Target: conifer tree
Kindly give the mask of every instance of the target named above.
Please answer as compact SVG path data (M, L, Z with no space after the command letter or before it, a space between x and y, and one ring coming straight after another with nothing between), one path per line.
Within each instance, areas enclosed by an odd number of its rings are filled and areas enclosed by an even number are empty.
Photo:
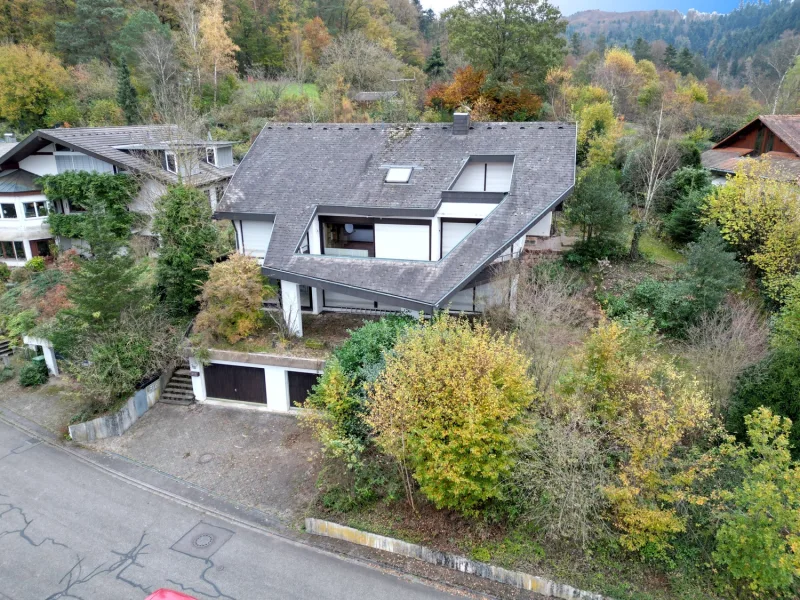
M136 123L138 119L139 110L137 93L131 82L130 75L130 71L126 60L122 58L118 71L117 94L117 103L123 110L127 124L130 125Z

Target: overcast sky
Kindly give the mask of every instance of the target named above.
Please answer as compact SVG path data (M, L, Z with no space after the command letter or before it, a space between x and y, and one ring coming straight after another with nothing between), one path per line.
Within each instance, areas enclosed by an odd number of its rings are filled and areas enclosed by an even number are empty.
M667 10L676 9L685 13L688 9L693 8L703 12L711 12L715 11L723 13L729 12L737 7L740 0L550 0L559 7L564 15L569 15L581 10L598 9L609 11L621 11L654 9ZM456 4L458 0L420 0L425 8L432 8L438 13L447 8Z

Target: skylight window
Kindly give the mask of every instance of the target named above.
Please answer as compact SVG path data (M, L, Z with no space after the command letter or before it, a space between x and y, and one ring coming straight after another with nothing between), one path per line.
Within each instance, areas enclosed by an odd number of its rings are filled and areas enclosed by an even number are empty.
M389 169L385 179L385 183L408 183L413 169L410 167L393 167Z

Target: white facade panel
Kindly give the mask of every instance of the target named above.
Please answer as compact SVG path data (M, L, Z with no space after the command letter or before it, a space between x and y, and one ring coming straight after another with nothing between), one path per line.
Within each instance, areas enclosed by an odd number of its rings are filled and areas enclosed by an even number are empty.
M487 162L486 181L486 191L493 192L506 192L510 191L513 163L509 162Z
M440 218L468 218L483 219L493 210L497 207L497 204L491 203L475 203L443 202L440 207L436 216Z
M242 248L243 253L256 257L261 258L265 256L270 241L274 223L271 221L241 221L240 241L242 242Z
M486 163L468 162L463 169L452 188L453 191L484 191Z
M535 225L527 233L527 235L542 237L549 237L552 226L552 211L550 211Z
M28 171L37 175L57 174L58 172L54 155L51 154L47 155L31 155L21 160L19 164L21 169Z
M460 311L474 311L474 288L468 288L459 292L449 300L449 310L457 312Z
M333 291L325 290L324 293L324 306L334 308L359 308L374 309L374 301Z
M441 251L442 257L446 256L449 252L469 234L477 225L477 223L463 222L453 222L443 221L441 229L442 233L441 244Z
M382 224L375 224L375 258L405 259L410 260L430 260L430 225L422 225Z

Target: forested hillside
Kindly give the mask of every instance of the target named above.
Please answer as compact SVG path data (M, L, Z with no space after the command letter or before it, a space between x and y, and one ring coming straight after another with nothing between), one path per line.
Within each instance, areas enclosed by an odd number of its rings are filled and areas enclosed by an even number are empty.
M708 14L691 10L685 15L673 10L638 11L617 13L598 11L583 11L568 17L570 34L575 32L588 41L603 35L606 43L633 46L638 37L650 42L659 40L677 47L686 47L704 57L712 69L718 66L738 68L739 63L765 49L787 32L800 30L800 4L789 0L774 0L770 2L745 2L736 10L728 14Z

